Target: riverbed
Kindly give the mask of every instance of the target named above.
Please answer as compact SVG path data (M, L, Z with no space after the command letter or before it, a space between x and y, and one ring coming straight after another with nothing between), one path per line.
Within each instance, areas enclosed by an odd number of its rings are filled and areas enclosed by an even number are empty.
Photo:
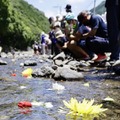
M98 68L96 67L86 68L90 70L83 72L85 78L84 80L76 81L55 81L54 79L42 78L32 78L34 77L29 78L23 77L21 74L23 70L27 68L28 67L20 67L20 63L24 61L26 59L24 56L24 59L20 58L20 59L15 60L12 58L3 58L3 60L7 61L8 65L1 65L0 68L0 120L66 120L66 114L60 112L60 107L65 107L63 103L63 99L69 101L72 97L77 99L78 101L82 101L84 98L90 100L90 99L94 99L96 104L102 103L104 107L109 109L105 112L106 113L105 117L101 118L101 120L119 120L120 118L120 85L120 77L115 75L106 68ZM21 101L27 101L32 102L43 103L40 105L33 105L29 112L28 113L24 113L24 111L18 107L18 103ZM53 89L53 84L55 84L56 83L62 85L66 89L62 90L57 90ZM114 99L114 102L101 102L108 96L113 99ZM36 67L43 65L43 63L39 63ZM12 72L13 73L17 74L14 76L12 76ZM31 69L35 69L34 65Z

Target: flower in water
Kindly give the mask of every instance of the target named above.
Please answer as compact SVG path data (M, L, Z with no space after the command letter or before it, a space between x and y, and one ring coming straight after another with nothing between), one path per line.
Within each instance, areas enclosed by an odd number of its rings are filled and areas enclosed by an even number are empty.
M53 106L51 102L47 102L43 104L45 105L44 106L47 108L53 108Z
M38 106L43 106L44 104L44 102L40 102L35 101L31 102L33 104L31 105Z
M24 89L28 87L25 86L20 86L20 89Z
M103 101L108 101L111 102L109 101L114 102L114 99L109 97L110 96L106 97Z
M61 90L64 90L66 88L60 84L57 83L57 82L52 84L52 89L55 90L59 90L57 91Z
M30 103L34 106L42 106L46 108L53 108L53 106L51 102L40 102L34 101Z
M81 118L81 120L92 120L97 117L97 118L102 115L106 115L104 113L102 113L108 109L101 108L102 106L102 104L98 105L93 105L94 101L95 100L90 100L90 101L85 99L81 102L78 101L74 98L70 98L72 99L68 102L64 100L63 101L64 105L70 110L68 114L73 116L77 116Z
M84 86L89 87L90 86L89 83L85 83Z
M23 78L24 77L31 78L31 75L33 71L32 68L29 68L25 69L22 73Z

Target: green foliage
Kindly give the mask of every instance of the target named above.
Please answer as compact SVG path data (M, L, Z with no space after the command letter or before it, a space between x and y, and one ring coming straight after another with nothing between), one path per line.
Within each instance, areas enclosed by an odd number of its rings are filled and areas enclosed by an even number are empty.
M100 15L104 14L106 10L105 5L105 1L101 2L95 9L95 12L96 14L100 14ZM94 11L94 9L89 10L92 12Z
M31 5L30 5L26 2L22 0L1 0L0 3L0 40L3 46L5 45L10 46L11 46L15 47L19 49L23 49L27 48L28 45L31 45L32 41L36 40L36 36L41 33L41 31L49 32L49 24L48 20L45 16L44 13L35 8Z

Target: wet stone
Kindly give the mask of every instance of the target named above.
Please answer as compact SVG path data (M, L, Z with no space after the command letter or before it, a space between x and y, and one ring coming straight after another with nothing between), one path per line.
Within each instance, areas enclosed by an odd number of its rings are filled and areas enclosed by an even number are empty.
M24 66L36 66L37 64L37 62L32 60L27 60L24 62Z
M7 65L7 62L2 60L0 60L0 65Z

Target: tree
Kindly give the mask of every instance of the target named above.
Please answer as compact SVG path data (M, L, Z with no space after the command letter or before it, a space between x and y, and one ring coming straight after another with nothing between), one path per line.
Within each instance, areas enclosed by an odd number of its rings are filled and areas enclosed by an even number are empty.
M31 5L30 5L26 2L22 0L1 0L0 3L0 40L3 47L6 46L8 47L11 46L22 50L27 48L28 45L31 45L32 41L33 41L36 39L36 35L40 34L42 32L40 31L48 32L49 30L49 24L48 20L45 16L44 13L35 8Z

